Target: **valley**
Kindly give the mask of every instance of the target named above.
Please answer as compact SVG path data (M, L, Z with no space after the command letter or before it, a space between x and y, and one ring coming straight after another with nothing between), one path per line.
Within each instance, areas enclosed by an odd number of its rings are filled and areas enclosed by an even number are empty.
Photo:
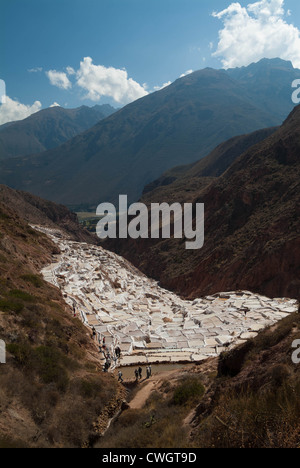
M300 4L294 0L257 0L246 2L157 1L117 0L110 1L30 0L2 0L1 6L0 147L0 448L84 448L85 460L128 464L162 462L201 463L200 448L300 448L300 20Z
M141 364L192 362L200 362L210 357L216 357L223 352L256 336L258 332L272 325L298 310L298 302L293 299L272 299L245 291L223 292L190 301L181 298L175 294L160 287L157 282L146 277L123 258L98 246L73 241L64 237L60 231L36 226L35 228L43 232L59 247L61 253L53 257L53 262L42 270L44 279L59 288L70 308L74 306L83 323L91 329L95 327L98 344L105 343L107 351L100 354L101 358L109 352L111 357L115 357L115 350L117 346L121 349L121 359L114 362L112 367Z

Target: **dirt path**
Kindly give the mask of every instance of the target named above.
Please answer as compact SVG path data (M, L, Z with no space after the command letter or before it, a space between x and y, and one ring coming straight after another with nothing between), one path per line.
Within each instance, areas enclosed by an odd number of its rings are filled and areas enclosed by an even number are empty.
M180 371L178 370L167 371L157 374L153 376L146 381L145 379L146 384L141 383L141 387L136 394L129 404L130 409L141 409L146 403L151 394L163 381L171 379L172 377L174 378L179 375Z
M131 402L129 403L130 409L140 409L143 407L150 396L155 387L157 382L153 381L150 381L140 389L135 396Z

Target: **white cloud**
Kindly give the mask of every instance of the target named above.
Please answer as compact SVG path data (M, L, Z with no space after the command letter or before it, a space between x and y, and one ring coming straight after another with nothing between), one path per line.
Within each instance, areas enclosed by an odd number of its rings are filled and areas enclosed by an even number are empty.
M117 69L112 67L107 68L101 65L94 65L91 57L85 57L81 63L80 61L80 67L76 74L76 84L88 93L85 97L93 101L99 101L103 95L113 98L118 103L127 104L137 99L147 95L148 93L142 86L131 78L128 78L128 74L126 70Z
M163 89L167 87L173 83L170 81L169 81L160 86L156 86L152 89L154 89L154 91L158 91Z
M72 84L67 76L67 74L63 72L59 72L55 70L50 70L46 72L46 74L49 79L51 84L65 90L72 88Z
M80 67L76 70L68 65L65 69L67 73L51 70L46 73L51 83L52 84L66 90L72 88L72 83L82 90L85 91L84 99L89 99L95 102L99 101L103 97L109 97L119 104L125 105L147 95L152 92L158 91L172 84L172 81L169 81L160 86L155 86L151 88L145 83L142 85L128 77L127 69L119 69L112 67L106 67L102 65L94 65L92 57L85 57L80 63ZM181 78L193 72L193 70L189 69L179 77ZM72 75L72 82L69 79Z
M35 67L37 68L33 68L26 70L30 73L35 73L42 72L43 68L41 67Z
M4 104L6 100L6 84L4 80L0 79L0 104Z
M75 75L76 73L74 69L72 67L68 66L69 67L66 67L67 74L70 75Z
M172 83L172 81L169 81L160 86L154 86L152 92L157 91L159 91L171 85ZM179 78L182 78L194 72L193 71L191 68L190 70L188 70L184 73L179 76Z
M60 104L59 104L56 102L54 102L50 107L50 108L55 107L61 107Z
M219 19L223 22L224 27L219 33L219 41L217 49L212 56L220 57L225 68L245 66L258 61L263 58L274 58L279 57L283 59L292 61L294 66L300 68L300 30L291 24L288 24L284 17L289 17L289 12L285 12L284 7L284 0L263 0L250 4L246 7L242 7L239 2L230 4L228 8L220 12L214 12L213 16Z
M35 101L33 105L29 106L21 103L6 96L5 103L0 106L0 125L4 124L8 122L17 121L22 120L28 117L32 114L37 112L41 109L42 105L40 101Z
M181 75L180 74L180 78L182 78L194 72L192 71L194 70L189 69L191 70L187 70L186 72Z

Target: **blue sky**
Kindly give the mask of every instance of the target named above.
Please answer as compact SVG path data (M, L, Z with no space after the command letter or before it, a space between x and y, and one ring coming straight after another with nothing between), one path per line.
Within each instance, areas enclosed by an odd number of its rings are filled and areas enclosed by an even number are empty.
M300 47L297 53L297 34L300 43L300 7L299 0L263 0L258 2L260 9L260 21L268 26L268 15L275 18L282 30L282 40L279 33L279 43L269 51L270 35L259 39L260 43L265 41L264 50L248 57L248 50L262 28L259 23L256 30L251 30L253 22L245 16L245 10L229 12L219 17L212 16L213 11L218 12L228 8L233 3L228 0L8 0L1 0L0 63L0 76L6 83L6 92L10 99L29 106L38 100L44 108L56 103L66 107L76 107L83 104L92 105L109 102L117 106L123 105L174 80L187 71L209 67L236 66L243 65L260 58L259 54L272 56L277 53L294 62L300 69ZM235 44L228 44L228 33L233 28L236 16L241 22L246 21L245 29L249 28L249 37L243 38L240 50L240 38L236 38ZM294 24L293 44L289 47L283 42L290 33ZM251 1L239 1L241 7L246 7ZM220 41L219 32L224 29L224 38ZM257 15L253 6L248 15ZM219 56L211 56L218 48ZM85 56L90 59L84 62Z

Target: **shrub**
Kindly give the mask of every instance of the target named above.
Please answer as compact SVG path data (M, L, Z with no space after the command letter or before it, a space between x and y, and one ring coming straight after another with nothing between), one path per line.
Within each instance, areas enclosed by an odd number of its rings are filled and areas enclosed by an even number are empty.
M22 279L28 283L29 283L38 288L42 287L43 285L43 280L37 275L31 274L28 274L21 276L21 280Z
M13 312L17 313L21 312L23 308L23 304L20 302L13 299L0 299L0 310L4 312Z
M98 397L102 389L102 386L99 380L88 380L83 379L80 383L80 394L85 398L93 398L93 399Z
M19 365L26 365L26 364L30 358L31 354L31 350L32 351L30 346L24 343L20 344L21 343L10 343L12 344L7 344L6 348L8 352L12 354Z
M14 289L9 292L9 296L15 298L15 299L19 299L26 302L35 302L36 300L36 298L28 293L17 289Z
M48 384L54 382L61 390L65 390L67 386L68 382L68 376L66 370L61 366L62 357L61 353L55 349L45 346L40 346L33 350L32 361L31 366L36 370L44 384Z
M40 346L36 348L31 347L28 343L12 343L7 345L7 351L11 353L14 356L17 363L28 371L37 374L43 383L46 384L55 383L58 389L63 391L66 389L68 382L68 375L65 368L64 369L63 364L67 364L68 359L57 350L53 348L45 346Z
M172 404L177 405L184 405L192 401L192 400L201 398L205 392L204 386L195 378L187 378L175 389L172 401Z

